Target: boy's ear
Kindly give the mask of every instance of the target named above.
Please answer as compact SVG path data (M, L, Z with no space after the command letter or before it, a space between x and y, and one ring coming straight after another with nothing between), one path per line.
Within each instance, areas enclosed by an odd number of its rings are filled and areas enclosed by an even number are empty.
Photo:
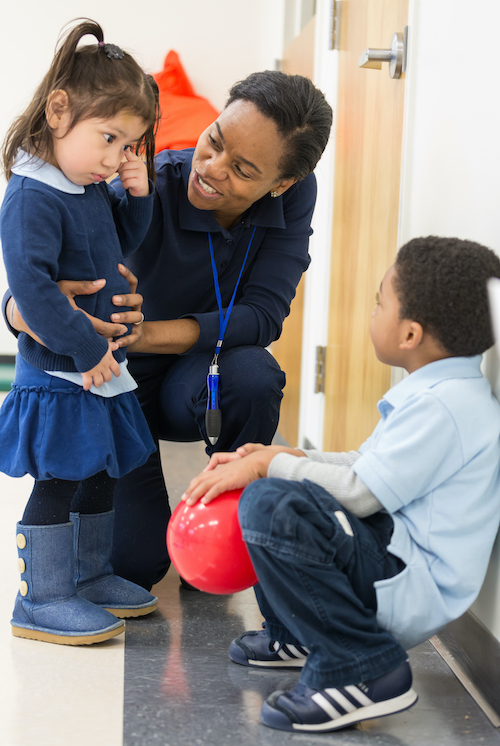
M51 92L48 97L45 112L47 122L50 128L57 131L61 128L66 128L70 123L70 117L69 98L67 93L62 89L58 89Z
M418 347L422 341L424 332L421 324L420 323L408 320L405 325L403 335L404 333L403 339L399 346L400 350L412 350Z

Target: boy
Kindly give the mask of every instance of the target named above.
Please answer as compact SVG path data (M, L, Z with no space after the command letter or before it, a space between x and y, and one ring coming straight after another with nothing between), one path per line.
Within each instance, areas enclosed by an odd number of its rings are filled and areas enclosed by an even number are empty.
M255 591L265 622L263 631L244 633L231 644L229 655L238 664L265 667L303 667L299 682L291 692L275 691L262 706L261 721L268 726L284 730L323 732L409 708L416 702L406 650L423 641L466 611L480 590L500 520L500 407L480 369L481 354L493 344L487 301L487 278L500 275L500 259L486 247L457 239L428 237L412 240L403 247L381 283L369 329L377 357L386 364L405 368L410 375L391 389L377 405L382 419L358 452L332 454L248 443L234 454L215 454L206 470L191 482L183 498L191 505L202 496L206 503L225 490L248 486L240 499L239 514L243 535L260 582Z

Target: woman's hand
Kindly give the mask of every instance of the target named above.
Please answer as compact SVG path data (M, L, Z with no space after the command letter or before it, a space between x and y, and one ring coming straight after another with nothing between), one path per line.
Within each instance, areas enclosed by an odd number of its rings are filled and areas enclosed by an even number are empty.
M58 282L60 291L65 295L73 308L82 311L88 317L96 331L108 340L120 336L119 346L126 346L138 340L141 336L136 325L134 331L126 337L120 337L128 331L124 324L131 324L140 325L143 319L141 308L143 298L136 291L138 281L131 271L122 264L118 264L118 270L129 282L131 293L112 297L115 306L130 306L132 310L111 314L111 320L116 323L106 322L92 316L79 308L74 300L76 296L92 294L102 289L107 281L103 279L92 281L75 281L63 280Z
M121 337L117 341L118 347L127 347L138 343L142 339L144 315L141 310L143 299L142 295L136 292L138 282L137 278L128 268L121 264L118 264L119 273L128 280L130 287L130 294L112 296L113 305L120 306L127 306L133 309L129 311L113 313L111 316L112 321L133 324L133 330L126 336Z
M70 304L74 309L84 313L91 322L96 332L107 339L110 340L127 332L127 327L121 324L105 322L91 315L77 306L74 299L78 296L94 294L103 288L107 280L101 279L93 281L82 281L62 280L57 283L62 294L66 296Z
M128 294L113 296L113 303L117 306L128 306L133 310L113 313L111 317L113 323L103 321L92 316L78 307L74 300L76 296L94 294L103 288L106 284L106 280L84 281L60 280L58 284L61 293L66 296L70 304L74 309L84 313L91 322L97 333L109 340L119 336L121 338L114 349L135 343L141 338L143 316L141 309L143 298L136 290L138 281L134 274L122 264L118 264L118 270L129 282L131 292ZM24 321L17 307L14 298L10 298L6 308L7 316L13 328L20 332L25 332L41 344L44 344L31 330ZM122 337L127 331L125 324L134 324L133 331L126 336Z

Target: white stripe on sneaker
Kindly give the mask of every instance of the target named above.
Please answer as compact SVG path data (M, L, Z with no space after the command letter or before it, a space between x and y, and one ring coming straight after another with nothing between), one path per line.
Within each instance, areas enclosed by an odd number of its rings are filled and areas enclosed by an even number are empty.
M327 687L326 691L329 696L347 712L351 712L359 708L355 704L348 699L337 689L328 689Z
M373 704L373 701L369 698L355 685L349 685L343 688L363 706L367 706Z
M275 641L273 645L273 649L275 652L282 660L287 661L299 659L302 659L306 656L300 652L297 647L291 644L285 644L281 645L278 641Z
M322 708L331 719L332 721L337 719L342 716L325 697L319 692L316 692L311 698L318 706Z

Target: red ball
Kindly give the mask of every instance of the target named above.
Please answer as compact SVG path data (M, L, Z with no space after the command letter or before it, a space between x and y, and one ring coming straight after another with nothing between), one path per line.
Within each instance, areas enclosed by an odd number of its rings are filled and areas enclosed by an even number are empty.
M237 513L239 499L243 490L232 490L221 494L206 506L199 501L193 506L188 506L185 502L181 502L174 511L167 527L167 546L170 558L176 569L185 580L199 590L215 594L231 594L255 585L258 581L247 549L243 540Z

